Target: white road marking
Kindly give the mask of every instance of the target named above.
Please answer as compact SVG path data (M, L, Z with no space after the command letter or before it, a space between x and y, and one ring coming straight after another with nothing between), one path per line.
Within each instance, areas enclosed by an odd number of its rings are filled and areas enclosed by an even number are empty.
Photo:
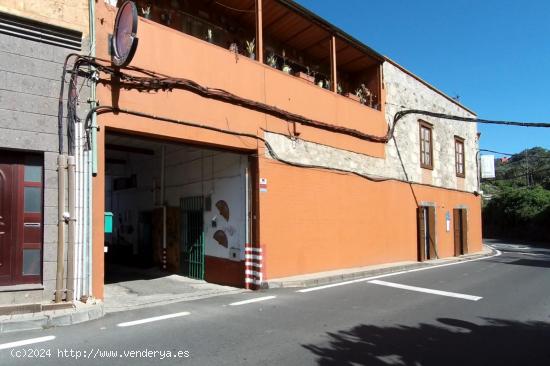
M180 313L176 313L170 314L154 317L137 320L135 321L125 322L117 324L118 327L126 327L138 325L157 321L168 319L185 316L190 315L190 313L188 312L178 312Z
M57 337L53 336L46 336L42 337L29 339L13 342L8 343L0 344L0 350L6 349L23 346L31 344L44 342L53 340Z
M394 283L390 282L375 280L367 282L370 283L385 286L407 290L426 293L450 297L463 299L473 301L477 301L483 298L482 297L458 293L444 291L425 288Z
M247 304L257 302L268 300L276 298L276 296L264 296L266 297L252 298L254 299L245 300L237 302L232 303L228 304L231 306L235 306Z
M428 270L444 267L467 263L476 261L489 259L495 257L502 255L502 251L492 248L497 252L491 256L473 259L449 263L419 268L401 271L357 279L336 283L314 287L307 288L295 291L297 292L304 293L330 288L352 284L357 283L370 281L376 279L394 276L409 273Z
M507 253L522 255L535 256L550 256L550 252L549 254L531 253L526 252L510 251L504 251Z

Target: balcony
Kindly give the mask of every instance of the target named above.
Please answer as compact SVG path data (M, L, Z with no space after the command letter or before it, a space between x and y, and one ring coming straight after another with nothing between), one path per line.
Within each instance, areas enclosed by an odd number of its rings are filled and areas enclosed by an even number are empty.
M381 110L380 95L380 71L381 57L354 41L347 39L347 35L325 23L308 11L289 1L267 0L220 0L216 1L190 0L155 1L140 0L136 1L141 16L148 19L236 53L256 60L315 85L348 97L360 103L375 109Z
M372 134L382 135L387 131L383 111L383 91L381 87L381 57L335 28L331 28L312 14L290 2L279 0L260 0L178 1L155 1L153 6L150 2L139 0L137 4L141 18L138 28L139 47L131 64L169 75L188 78L206 86L224 89L240 96L265 103L306 117ZM257 113L232 106L213 105L197 97L180 94L162 97L148 94L146 99L138 93L121 92L120 97L124 103L141 108L149 104L154 108L169 101L171 106L165 113L200 121L220 120L219 124L226 127L226 120L233 121L231 126L243 131L256 132L258 128L288 134L289 126L274 117L258 118ZM309 127L293 125L295 131L304 139L375 156L384 156L383 145L369 143L357 144L357 139ZM180 105L194 105L194 109L177 112ZM104 28L111 29L110 24L106 23Z

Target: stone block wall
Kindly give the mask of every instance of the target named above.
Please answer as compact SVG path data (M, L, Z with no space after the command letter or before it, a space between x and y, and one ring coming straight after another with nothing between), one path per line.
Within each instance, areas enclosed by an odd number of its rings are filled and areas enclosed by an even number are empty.
M395 130L395 139L385 145L385 158L377 158L297 139L290 139L288 136L266 132L265 138L281 158L298 163L319 165L323 167L340 169L368 175L377 178L391 178L401 180L409 180L416 183L426 183L436 186L470 192L477 191L477 177L476 154L478 145L476 124L439 119L416 115L408 115L399 121ZM466 117L474 117L473 114L391 63L386 61L383 66L384 84L386 95L386 120L390 126L396 112L405 109L418 109ZM419 118L433 124L434 171L423 172L420 166L419 153ZM465 139L465 179L457 178L455 170L455 152L454 139L455 135ZM426 173L432 177L426 182Z
M57 165L58 149L58 101L63 64L66 56L74 50L0 33L0 152L5 149L39 153L44 157L43 268L43 290L34 290L14 292L4 291L0 288L0 305L52 299L55 287L57 249L58 199ZM80 93L79 115L85 115L88 105L89 85L83 83ZM63 134L65 152L67 148L66 125ZM82 52L87 53L87 43L84 39Z
M89 16L88 12L89 0L2 0L0 3L0 11L23 17L37 21L65 28L79 31L83 33L84 37L87 37Z

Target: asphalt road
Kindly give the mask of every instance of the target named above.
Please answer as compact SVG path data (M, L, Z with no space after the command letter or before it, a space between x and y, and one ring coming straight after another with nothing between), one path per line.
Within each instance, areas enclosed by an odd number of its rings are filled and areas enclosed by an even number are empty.
M531 246L495 244L502 254L490 258L378 278L318 288L269 290L264 292L244 293L107 315L104 319L73 326L0 335L0 365L153 365L465 365L550 365L550 250ZM10 347L7 343L32 339L45 337L41 343ZM247 304L241 301L261 299Z

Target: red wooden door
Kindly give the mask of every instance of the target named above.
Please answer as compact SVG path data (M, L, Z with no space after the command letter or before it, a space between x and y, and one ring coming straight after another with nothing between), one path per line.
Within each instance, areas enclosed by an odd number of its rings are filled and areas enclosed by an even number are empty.
M12 157L5 154L0 155L0 285L8 285L13 284L13 276L14 234L13 226L15 219L13 207L15 203L15 194L14 196L15 184L14 175L15 167L11 158Z
M0 155L0 285L40 283L42 274L42 243L43 231L42 227L43 215L43 176L42 157L38 155L24 154L2 151Z
M22 156L18 168L18 182L17 187L19 204L17 226L18 232L17 249L15 257L16 281L19 283L40 283L42 272L42 235L43 231L42 227L43 207L43 180L42 157L28 154L29 155Z

